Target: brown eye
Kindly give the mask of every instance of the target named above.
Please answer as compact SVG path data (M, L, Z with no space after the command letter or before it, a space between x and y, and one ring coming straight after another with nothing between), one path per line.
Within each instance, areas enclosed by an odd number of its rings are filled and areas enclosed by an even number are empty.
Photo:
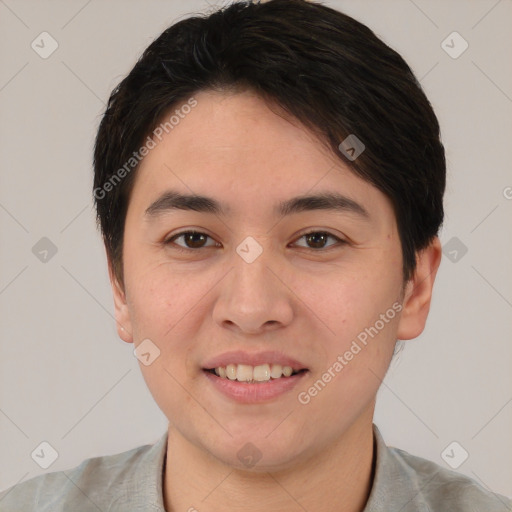
M327 232L317 231L313 231L304 234L298 239L305 239L308 248L310 248L314 250L323 249L332 245L336 245L336 243L326 246L326 241L330 238L334 240L340 244L347 243L336 236L332 234Z
M205 233L197 231L186 231L174 235L165 241L164 244L173 246L172 248L179 251L192 251L204 248L217 246L217 244L210 236ZM327 248L328 249L332 246L346 244L347 242L330 233L321 231L312 231L302 235L298 240L304 239L306 242L306 246L302 245L301 247L305 247L317 252ZM207 239L211 239L213 243L206 246ZM335 243L327 244L329 239L333 239ZM182 243L175 243L178 239L182 239Z
M205 241L210 237L206 234L201 232L195 231L188 231L179 233L166 240L164 243L167 245L174 244L177 246L176 249L181 250L189 250L200 249L204 247L210 247L212 246L205 245ZM175 241L181 238L183 239L184 245L179 244L175 244Z

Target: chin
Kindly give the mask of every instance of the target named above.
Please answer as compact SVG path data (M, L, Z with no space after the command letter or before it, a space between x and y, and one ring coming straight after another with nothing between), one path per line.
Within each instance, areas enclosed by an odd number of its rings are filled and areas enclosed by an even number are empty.
M255 473L272 472L288 469L294 465L301 456L303 450L298 451L297 446L303 446L303 441L300 445L290 436L273 434L269 435L266 430L254 436L246 434L227 439L223 448L219 442L210 447L205 447L212 455L224 464L236 469Z

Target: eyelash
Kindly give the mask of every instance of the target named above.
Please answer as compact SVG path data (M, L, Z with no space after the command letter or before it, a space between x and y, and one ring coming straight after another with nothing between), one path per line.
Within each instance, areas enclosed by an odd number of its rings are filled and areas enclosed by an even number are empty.
M303 248L311 250L313 252L326 252L341 245L347 244L348 242L336 236L331 233L323 231L309 231L299 236L296 240L299 240L310 235L317 234L321 234L331 238L335 239L337 243L327 247L327 249L319 248L321 249L315 249L304 247ZM167 246L173 244L174 240L175 240L181 236L189 234L197 234L204 235L209 238L213 238L206 234L206 233L194 230L187 230L173 235L164 241L163 244ZM215 246L209 246L197 248L196 249L183 247L178 245L174 244L173 250L176 250L180 252L196 252L201 249L211 248Z

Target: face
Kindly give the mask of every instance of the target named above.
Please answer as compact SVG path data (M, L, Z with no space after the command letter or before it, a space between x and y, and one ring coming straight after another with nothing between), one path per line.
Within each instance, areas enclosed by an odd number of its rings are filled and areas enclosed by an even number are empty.
M126 218L123 253L125 289L121 289L112 276L119 335L150 354L150 361L159 349L160 354L150 365L139 363L146 383L173 430L200 453L207 453L228 465L241 466L239 451L250 441L263 457L255 469L286 468L332 447L345 432L362 422L371 423L375 395L388 367L397 338L406 339L417 336L423 328L428 308L428 289L421 307L414 303L413 282L402 297L402 255L392 203L379 190L357 177L302 126L274 112L256 94L204 92L193 95L198 104L147 154L138 170ZM170 191L180 194L205 196L218 203L218 211L198 206L194 211L162 197ZM301 202L302 208L293 207L293 198L339 193L338 209L320 202ZM295 374L252 384L228 377L268 379L268 371L282 375L288 365ZM214 368L227 366L228 378L214 374ZM278 210L287 201L288 211Z

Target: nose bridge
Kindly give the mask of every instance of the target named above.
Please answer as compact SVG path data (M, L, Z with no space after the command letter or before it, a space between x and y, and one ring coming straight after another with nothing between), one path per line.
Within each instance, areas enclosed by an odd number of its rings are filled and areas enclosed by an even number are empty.
M232 264L233 268L223 286L215 308L215 314L217 322L222 323L236 324L240 330L254 332L272 325L289 323L291 316L291 308L286 289L275 275L275 270L271 270L273 258L268 238L261 237L257 240L249 236L242 241L236 248L232 256Z
M276 278L268 268L271 258L271 250L268 237L266 240L259 236L258 240L251 236L247 236L236 248L233 264L235 266L232 278L233 282L233 291L238 294L240 299L252 298L254 308L258 302L264 302L268 304L271 294L275 292L275 283L270 282Z

